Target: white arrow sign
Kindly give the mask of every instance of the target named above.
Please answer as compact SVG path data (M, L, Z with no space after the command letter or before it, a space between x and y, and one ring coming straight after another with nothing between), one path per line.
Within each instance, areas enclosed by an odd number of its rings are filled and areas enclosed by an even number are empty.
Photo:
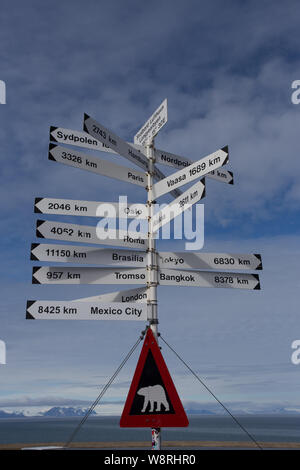
M138 305L135 303L112 303L90 302L62 301L50 301L31 300L27 302L26 319L59 320L135 320L146 321L148 317L148 307L142 303Z
M110 153L117 154L114 150L96 139L92 139L90 135L85 132L58 127L50 126L50 140L60 143L69 144L71 145ZM155 156L157 163L180 169L190 165L194 162L186 157L181 156L168 152L159 149L155 149ZM217 170L209 173L205 176L229 184L233 184L233 174L231 171L221 170L223 171ZM145 150L141 145L128 143L128 144L133 146L137 151L144 154ZM161 175L155 173L154 177L159 180L165 177L161 172ZM175 198L180 195L178 191L178 194L173 194ZM159 172L159 171L156 167L156 171Z
M63 143L72 145L91 149L115 154L116 155L120 155L116 151L96 139L92 139L88 133L57 127L52 126L50 129L50 139L55 141L59 143ZM142 154L142 159L145 160L145 153L144 155L145 150L142 146L134 144L127 142L127 144L133 147L137 152ZM158 180L165 178L165 174L155 167L154 178ZM176 189L173 193L174 197L178 197L182 192ZM85 156L89 159L89 156ZM99 161L97 159L96 163Z
M159 181L167 177L166 176L161 170L160 170L156 167L154 165L154 175L153 175L155 180ZM182 191L179 189L175 189L170 191L170 195L171 195L175 198L176 198L182 195Z
M132 146L119 137L110 130L106 128L101 124L86 114L84 114L84 131L86 132L104 144L112 148L115 152L131 161L146 171L148 170L148 160L146 156L141 153Z
M214 170L207 174L206 177L225 183L233 185L234 184L234 180L233 173L230 171L225 170L221 169L223 170L216 169L218 170Z
M99 141L90 139L90 135L84 132L74 131L68 129L51 127L51 129L56 129L50 133L50 136L54 135L56 141L64 143L71 143L74 145L84 147L91 148L102 151L112 153L117 155L119 153L103 144ZM156 167L154 167L154 178L158 181L166 177L164 173ZM146 158L143 152L144 148L139 145L127 143L129 145L135 148L138 153L142 153L142 161ZM174 190L169 193L174 197L178 197L183 193L178 189ZM90 157L86 155L85 157L88 159L88 168L85 169L90 169ZM87 142L87 136L93 143L85 145L85 142ZM94 147L94 142L98 142L99 145ZM99 158L94 162L99 164ZM134 175L139 175L139 172L135 172Z
M120 154L111 148L97 139L91 138L90 134L82 131L68 129L59 127L51 126L50 129L50 140L59 143L61 143L79 147L86 148L103 152L112 153L118 155ZM145 157L146 153L145 148L140 145L137 145L133 143L127 142L127 144L135 148L138 152L143 154Z
M165 165L180 169L185 168L193 164L193 161L185 157L176 155L172 153L157 149L155 149L155 154L156 162ZM233 184L234 180L232 171L221 170L213 170L206 174L206 177L210 178L229 184Z
M146 250L147 248L147 235L142 233L132 232L128 232L124 230L113 230L111 229L106 231L106 238L103 237L99 238L99 232L96 227L90 226L85 226L74 224L50 221L37 220L36 236L40 238L45 238L64 241L99 244L120 246L127 248L141 249Z
M153 216L152 221L151 227L153 232L156 232L159 228L168 223L184 211L189 208L200 200L205 196L205 184L204 179L195 184L180 196L167 206L162 209Z
M32 283L35 284L147 284L147 278L146 269L142 268L110 268L88 267L71 267L44 266L40 267L33 267Z
M224 269L229 270L233 269L238 270L262 270L262 260L260 254L237 254L219 253L173 252L158 252L158 263L160 268L181 269Z
M65 199L49 198L35 198L34 212L39 213L61 215L73 215L93 217L99 217L103 216L110 217L113 213L113 217L126 218L137 218L135 217L146 219L148 216L148 210L145 204L141 204L137 203L133 204L116 203L108 202L85 201Z
M111 152L115 153L113 150L103 144L103 143L96 139L92 139L90 135L85 132L58 127L50 126L50 140L60 143L67 144L79 147L86 148L99 151Z
M157 134L162 127L166 124L168 119L167 110L167 99L165 99L155 111L134 137L134 143L144 146L148 143L152 141L152 140Z
M81 301L85 302L88 301L93 302L95 301L107 303L114 302L131 303L129 302L146 303L147 301L147 288L140 288L125 290L113 292L85 298L76 299L76 301Z
M221 166L225 165L228 161L228 147L223 148L199 160L188 167L184 168L173 174L158 182L153 186L153 191L156 198L170 191L201 177L211 171Z
M256 290L260 290L260 282L257 274L241 274L221 272L195 271L184 271L168 269L162 269L159 273L159 285L180 286L208 287L223 288L234 288Z
M154 153L155 153L156 164L157 163L161 164L175 168L182 169L192 164L194 162L188 158L181 156L168 152L159 149L155 149Z
M91 264L113 266L146 267L147 262L147 256L145 252L139 251L121 250L105 248L98 248L72 245L50 244L39 244L35 243L31 245L31 260L38 261L59 262L68 263Z
M123 181L132 183L143 187L147 187L147 181L146 174L105 160L70 149L53 144L49 144L49 159L61 163L105 176Z

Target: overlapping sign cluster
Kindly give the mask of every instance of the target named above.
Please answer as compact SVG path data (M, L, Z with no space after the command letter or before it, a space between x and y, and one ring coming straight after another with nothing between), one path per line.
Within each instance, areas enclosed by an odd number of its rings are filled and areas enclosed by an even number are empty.
M36 220L36 237L80 244L59 244L33 243L31 249L31 259L35 261L78 264L78 267L58 266L34 266L32 282L38 284L123 284L143 285L138 288L69 301L46 301L32 300L27 303L26 319L47 319L134 320L147 321L149 317L149 306L147 302L147 289L149 285L147 274L147 236L137 232L118 231L117 236L106 232L106 237L100 238L95 227L45 220ZM164 101L134 137L134 143L128 143L88 115L84 116L84 132L58 127L50 127L49 159L53 161L137 185L149 190L147 176L149 169L149 161L146 155L145 146L152 142L155 136L167 121L167 100ZM251 289L260 289L259 275L244 272L262 269L261 255L255 254L242 254L190 252L156 252L157 280L158 285ZM226 146L195 162L185 157L154 149L156 163L173 167L178 171L167 177L155 165L153 173L155 183L152 188L154 199L169 193L175 198L168 206L155 213L148 228L153 234L165 224L205 196L205 176L226 183L233 184L233 173L222 169L229 159L228 147ZM37 197L35 201L35 213L46 214L98 217L102 202ZM122 206L112 201L117 217L140 218L148 219L149 214L147 204L136 202ZM141 169L134 170L72 148L78 147L121 155ZM83 245L81 244L110 245L109 249ZM180 188L193 181L197 181L183 193Z
M50 132L49 159L53 161L143 187L147 192L147 203L127 203L127 199L121 203L89 201L39 197L35 199L34 212L42 214L103 217L108 206L112 217L120 222L124 219L144 220L147 228L145 232L119 228L125 225L118 223L118 229L107 228L101 231L96 227L45 220L36 220L36 237L70 243L33 243L31 247L31 260L63 264L33 267L32 283L37 284L85 284L140 285L141 287L67 301L31 300L27 302L26 319L91 320L120 320L149 321L150 328L147 332L144 343L120 422L121 426L155 427L155 435L160 436L160 426L188 426L188 420L158 346L157 286L204 287L250 289L255 290L260 289L259 275L246 272L263 269L260 254L243 254L188 252L157 252L155 241L160 229L172 220L205 197L205 176L226 183L233 184L233 173L220 168L228 163L229 152L226 146L196 161L154 148L154 137L167 122L167 100L164 100L134 137L134 143L128 143L88 115L84 116L83 132L51 126ZM74 149L75 146L122 156L137 166L139 170L126 167ZM156 199L168 193L175 198L171 203L155 211ZM166 165L177 169L176 173L166 176L154 163ZM183 192L179 189L192 181L193 185ZM84 244L107 246L101 248Z

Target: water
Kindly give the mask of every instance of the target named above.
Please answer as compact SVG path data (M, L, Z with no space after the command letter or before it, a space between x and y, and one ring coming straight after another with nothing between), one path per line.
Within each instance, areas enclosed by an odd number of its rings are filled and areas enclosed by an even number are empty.
M12 419L0 419L0 444L19 443L37 443L66 442L79 422L81 418L34 418ZM190 425L186 428L163 428L161 438L165 441L229 441L250 442L248 437L228 416L189 416ZM118 442L122 441L139 442L151 442L151 430L147 428L119 428L119 417L106 417L90 417L85 423L77 435L75 441L80 442ZM255 439L262 442L300 442L300 416L254 416L239 416L239 420Z

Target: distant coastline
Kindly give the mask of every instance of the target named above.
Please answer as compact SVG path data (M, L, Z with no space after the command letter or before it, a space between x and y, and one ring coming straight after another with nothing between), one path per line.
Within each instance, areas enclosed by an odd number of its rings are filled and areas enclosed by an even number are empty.
M249 442L219 441L166 441L162 443L162 449L182 450L213 449L219 450L226 449L238 450L245 449L257 449L254 443ZM81 449L86 450L90 449L107 450L125 450L129 449L146 450L151 450L151 446L150 442L138 442L73 442L68 449ZM0 450L18 450L27 448L42 447L57 447L53 450L65 450L65 442L52 442L48 443L42 442L37 443L32 443L0 444ZM300 449L300 442L259 442L259 444L264 450L289 449Z
M59 418L82 417L86 414L88 408L78 407L55 406L43 411L36 411L36 413L29 413L28 410L13 411L9 409L0 409L0 419L33 418L50 417ZM237 416L300 416L300 408L299 410L291 408L279 407L275 407L264 410L247 410L239 409L235 411L233 409L232 413ZM200 409L190 409L186 408L185 410L188 416L227 416L223 409L217 412L212 410ZM117 417L121 414L103 414L94 410L91 413L91 417Z
M255 444L246 433L229 415L188 415L189 426L182 428L163 427L162 432L162 438L163 446L170 448L210 448L228 447L239 448L246 448ZM69 440L82 418L78 416L54 416L43 416L13 417L0 419L0 448L19 448L29 446L59 445L64 446ZM114 448L146 448L151 442L151 428L119 428L120 416L103 416L95 415L88 418L73 439L72 443L77 448ZM244 415L239 415L239 421L252 437L264 447L271 448L300 448L300 416L288 414Z

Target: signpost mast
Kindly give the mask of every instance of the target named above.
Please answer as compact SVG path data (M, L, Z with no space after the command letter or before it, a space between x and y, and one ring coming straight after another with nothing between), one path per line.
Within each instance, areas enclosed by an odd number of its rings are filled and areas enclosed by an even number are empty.
M155 201L153 195L153 181L155 157L154 146L154 138L146 146L146 153L148 160L147 189L148 198L147 202L148 210L148 237L147 260L147 302L149 306L150 312L149 324L152 331L158 344L158 324L157 301L158 270L155 235L152 227L152 223L154 212L154 207ZM161 450L161 428L152 428L152 450Z
M120 427L152 427L152 450L161 450L161 427L188 427L187 417L158 345L158 319L157 286L205 287L260 290L259 275L244 273L240 271L262 269L262 260L259 254L156 252L156 235L160 228L205 197L205 181L201 178L205 176L233 185L233 173L219 169L229 162L229 150L226 146L196 161L154 148L154 138L168 121L167 104L166 98L134 137L134 143L128 143L88 115L84 115L83 132L51 126L49 148L49 160L144 187L147 192L147 205L130 204L123 208L116 202L110 203L116 210L116 217L148 218L148 235L119 229L117 237L115 230L107 230L105 238L97 232L97 227L37 219L36 237L78 243L82 245L33 243L31 250L31 260L70 263L79 263L77 267L33 266L32 283L38 284L143 284L144 288L116 292L69 301L47 301L31 300L27 302L26 319L57 320L61 319L78 320L131 320L148 321L149 325L140 356L120 421ZM99 217L100 202L38 197L35 201L35 213L49 214ZM95 156L57 145L57 142L117 154L141 168L142 172L101 159ZM155 212L156 199L169 192L175 199L166 207ZM176 168L176 172L167 177L155 166L155 162ZM127 249L84 247L83 243L115 246ZM179 187L198 180L183 193ZM80 266L94 263L97 267Z
M158 338L158 333L157 304L157 286L158 282L157 275L158 270L156 248L156 243L155 236L152 229L152 221L154 213L154 206L155 202L153 198L153 185L154 163L155 159L154 154L154 141L147 145L148 169L147 189L148 197L147 206L148 204L148 227L147 270L148 275L147 277L148 289L147 302L150 306L151 315L149 320L150 326L157 341Z

